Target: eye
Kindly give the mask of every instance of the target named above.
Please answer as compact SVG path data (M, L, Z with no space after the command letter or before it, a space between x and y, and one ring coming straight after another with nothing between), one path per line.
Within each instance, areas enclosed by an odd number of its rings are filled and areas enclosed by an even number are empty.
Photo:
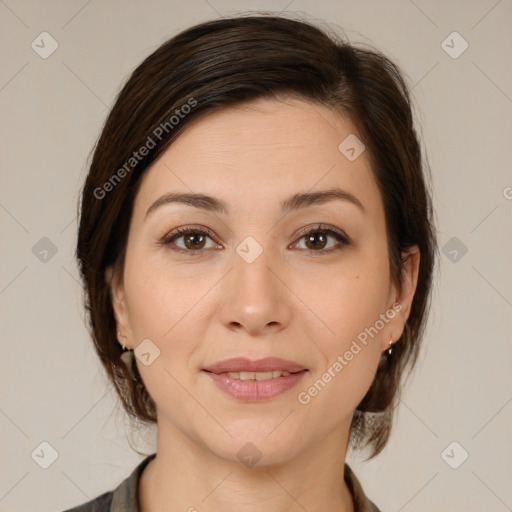
M212 242L213 232L206 228L200 228L191 226L177 228L166 236L162 243L169 246L171 250L195 256L203 254L204 250L209 248L205 246L206 239L209 238ZM181 246L175 243L175 241L182 239L184 246ZM213 242L213 247L208 247L211 248L220 247Z
M299 243L303 238L306 246L305 248L309 253L317 255L324 253L329 253L347 246L351 243L348 237L342 232L332 227L326 226L320 224L313 228L306 228L300 231L298 235L300 238ZM338 241L338 243L327 248L329 238L333 238Z
M203 254L207 249L218 248L222 248L213 241L214 233L209 228L190 226L186 226L175 229L162 240L162 244L168 246L173 251L193 256L198 256ZM351 244L350 240L344 233L333 227L320 224L315 227L311 227L305 228L298 233L299 241L291 246L296 246L304 239L306 247L303 249L314 255L319 255L333 252ZM339 243L326 248L329 238L334 239ZM210 239L211 243L210 247L206 247L207 239ZM182 245L175 243L182 239Z

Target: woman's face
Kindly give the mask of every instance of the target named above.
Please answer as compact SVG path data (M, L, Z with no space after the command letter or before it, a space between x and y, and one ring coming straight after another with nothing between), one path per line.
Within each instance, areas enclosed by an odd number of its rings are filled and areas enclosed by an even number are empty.
M235 461L244 453L268 463L282 462L329 439L338 443L348 435L352 414L372 383L381 352L401 336L416 284L418 254L414 255L401 292L391 285L383 203L369 167L366 152L354 142L355 127L326 108L293 98L282 102L262 99L215 113L190 125L148 170L140 184L132 214L123 276L113 282L114 306L119 331L127 336L126 345L136 349L138 371L158 408L158 427L169 434L179 432L213 454ZM268 374L249 381L204 371L215 363L239 356L254 361L272 356L296 363L308 371L270 381ZM213 208L211 201L167 202L160 199L169 194L206 194L225 207ZM340 191L339 197L313 195L334 188ZM191 233L175 233L176 228L191 227ZM264 370L279 369L284 365L273 363ZM313 194L309 199L292 198L302 194Z

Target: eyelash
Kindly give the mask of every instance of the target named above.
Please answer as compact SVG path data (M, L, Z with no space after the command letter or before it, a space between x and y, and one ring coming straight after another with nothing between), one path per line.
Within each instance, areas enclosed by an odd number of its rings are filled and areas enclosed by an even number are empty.
M337 250L340 250L351 244L350 239L343 233L321 223L317 226L312 228L306 228L302 230L297 234L298 238L297 243L303 238L309 235L319 232L333 236L339 242L337 246L326 249L317 250L303 249L314 256L320 256L327 253L329 254ZM214 234L209 228L199 228L192 226L187 226L178 228L169 234L162 240L162 244L169 247L174 252L186 254L189 256L200 256L210 249L189 250L181 248L171 247L171 243L187 234L196 234L205 235L214 238Z

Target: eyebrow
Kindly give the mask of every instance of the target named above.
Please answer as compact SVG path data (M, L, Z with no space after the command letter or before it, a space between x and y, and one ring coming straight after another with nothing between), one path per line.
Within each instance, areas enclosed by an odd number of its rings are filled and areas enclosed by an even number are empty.
M323 204L330 201L336 200L340 200L348 202L356 206L364 213L365 209L363 205L359 199L351 193L339 188L332 188L330 189L316 192L296 193L281 203L281 209L282 214L310 206ZM146 218L158 208L166 204L179 203L184 204L208 211L225 214L229 214L229 206L222 200L214 197L199 193L168 193L163 195L153 202L146 212Z

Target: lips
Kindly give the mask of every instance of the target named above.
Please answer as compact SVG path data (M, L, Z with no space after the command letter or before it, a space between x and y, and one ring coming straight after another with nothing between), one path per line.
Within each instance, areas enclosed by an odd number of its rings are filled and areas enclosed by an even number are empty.
M219 374L231 372L263 372L280 371L292 373L295 373L307 370L304 366L293 361L286 360L279 358L271 357L253 361L247 358L241 357L232 358L215 363L205 368L204 371Z

